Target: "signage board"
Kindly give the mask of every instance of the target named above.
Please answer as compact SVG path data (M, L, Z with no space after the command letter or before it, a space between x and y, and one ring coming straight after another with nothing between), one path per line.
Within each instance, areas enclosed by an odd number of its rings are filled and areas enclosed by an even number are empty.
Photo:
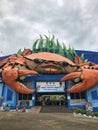
M37 93L38 92L65 92L65 82L36 82Z

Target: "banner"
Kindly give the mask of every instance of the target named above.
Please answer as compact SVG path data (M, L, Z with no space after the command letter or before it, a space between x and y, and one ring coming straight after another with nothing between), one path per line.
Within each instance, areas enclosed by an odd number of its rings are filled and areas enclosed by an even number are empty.
M65 92L65 82L36 82L37 93L38 92Z

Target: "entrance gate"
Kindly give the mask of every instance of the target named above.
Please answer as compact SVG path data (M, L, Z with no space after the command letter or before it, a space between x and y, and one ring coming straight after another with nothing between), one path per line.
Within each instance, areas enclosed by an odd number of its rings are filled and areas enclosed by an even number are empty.
M51 81L45 81L47 82L43 81L40 81L36 82L36 88L37 92L36 97L36 105L47 106L59 106L66 105L66 100L67 102L65 94L65 82Z
M65 93L45 93L41 94L43 93L39 94L39 92L36 97L36 105L40 106L38 105L43 106L67 106L67 102Z

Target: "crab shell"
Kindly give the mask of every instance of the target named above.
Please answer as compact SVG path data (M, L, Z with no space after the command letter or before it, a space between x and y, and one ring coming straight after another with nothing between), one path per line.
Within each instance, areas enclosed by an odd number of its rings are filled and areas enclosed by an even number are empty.
M45 74L64 74L68 73L73 72L77 69L77 66L69 59L57 54L46 52L38 52L40 53L36 53L26 56L25 57L26 63L28 67L32 70L34 70L38 72L38 73Z
M13 55L7 59L4 60L0 62L0 66L2 66L4 64L2 71L1 69L2 77L3 81L10 87L16 91L16 92L21 93L27 94L34 93L34 90L32 90L26 87L21 80L22 78L22 77L30 75L45 74L64 74L76 71L77 67L72 61L67 58L64 57L57 54L46 52L42 52L30 54L31 52L29 54L29 50L25 50L27 51L24 51L23 55ZM27 54L29 55L24 55Z

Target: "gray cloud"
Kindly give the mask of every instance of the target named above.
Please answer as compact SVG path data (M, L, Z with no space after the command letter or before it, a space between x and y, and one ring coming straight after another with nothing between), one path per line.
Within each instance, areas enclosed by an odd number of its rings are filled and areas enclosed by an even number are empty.
M97 0L93 1L94 0L74 0L70 1L66 0L35 0L37 1L31 0L1 0L0 3L0 42L1 48L0 46L0 51L3 51L4 55L15 53L16 53L19 48L31 48L32 46L33 41L37 38L39 34L48 34L48 30L51 34L53 34L59 39L63 42L64 41L68 46L69 44L72 46L76 49L85 50L89 50L96 51L98 47L97 45L98 39L97 37L98 33L98 13L97 15L98 8L98 4Z

